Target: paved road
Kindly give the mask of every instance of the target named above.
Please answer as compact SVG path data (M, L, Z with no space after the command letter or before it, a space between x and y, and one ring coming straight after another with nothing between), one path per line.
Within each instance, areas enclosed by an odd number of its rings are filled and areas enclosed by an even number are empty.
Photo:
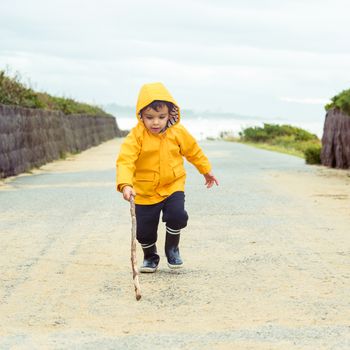
M129 206L114 190L114 162L121 141L111 141L66 160L51 164L29 176L21 176L0 186L0 247L0 349L314 349L350 349L350 259L349 236L350 218L346 211L327 215L327 206L333 199L312 196L294 191L284 180L283 175L317 181L317 169L306 165L298 158L256 149L234 143L206 142L201 145L213 163L215 173L221 182L220 187L208 191L203 185L203 178L189 165L186 202L190 218L189 224L182 234L181 250L186 267L180 271L170 271L166 265L162 247L164 243L164 226L160 226L161 267L156 274L140 276L143 298L137 303L134 298L129 259L130 233ZM142 255L138 249L139 262Z

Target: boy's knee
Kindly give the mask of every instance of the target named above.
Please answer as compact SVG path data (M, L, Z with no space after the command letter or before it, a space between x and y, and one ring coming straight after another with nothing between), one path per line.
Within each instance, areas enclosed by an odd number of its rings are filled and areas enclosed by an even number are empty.
M170 227L174 229L181 229L187 226L188 219L188 215L186 211L184 210L179 210L175 211L172 211L168 212L166 216L162 220Z
M186 227L187 225L188 219L188 215L186 211L184 210L180 216L179 219L179 223L181 223L181 226Z

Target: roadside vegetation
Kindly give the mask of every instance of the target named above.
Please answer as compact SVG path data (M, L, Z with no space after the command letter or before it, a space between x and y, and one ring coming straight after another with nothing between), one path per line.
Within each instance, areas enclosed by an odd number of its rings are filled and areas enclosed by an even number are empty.
M99 107L76 101L70 98L58 97L52 96L44 92L36 92L31 87L24 83L19 73L17 73L13 76L10 77L4 70L0 70L0 104L11 105L30 108L37 108L49 110L56 110L61 111L65 114L75 114L100 115L111 116Z
M320 164L321 142L317 136L301 128L289 125L268 124L266 122L263 127L256 126L243 129L239 134L238 138L233 137L226 133L222 133L221 136L225 141L232 141L245 143L260 148L285 153L304 158L308 164Z

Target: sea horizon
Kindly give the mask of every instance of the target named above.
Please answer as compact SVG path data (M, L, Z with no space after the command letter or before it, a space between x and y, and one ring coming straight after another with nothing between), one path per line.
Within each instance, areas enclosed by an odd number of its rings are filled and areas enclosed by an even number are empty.
M318 119L300 120L284 118L259 118L239 116L240 117L224 117L219 114L217 116L213 115L207 116L204 113L203 116L195 115L185 116L180 119L183 126L198 140L204 140L208 138L219 138L221 133L228 133L236 137L239 137L239 132L248 127L260 126L262 127L264 123L281 125L286 124L302 128L316 135L321 138L323 133L324 119ZM117 121L118 127L123 130L129 130L137 124L136 116L134 115L123 115L115 116Z
M275 116L269 117L265 116L243 115L238 113L221 111L215 112L207 110L201 111L185 108L181 110L181 122L197 140L203 140L209 138L219 138L221 133L229 133L235 137L239 137L239 132L248 127L260 126L262 127L264 123L281 125L286 124L302 128L309 132L316 134L320 139L322 136L325 117L326 112L320 113L313 111L306 118L304 113L296 114L292 116ZM121 105L114 103L110 103L102 106L106 111L116 117L119 128L123 130L129 130L137 124L134 107Z

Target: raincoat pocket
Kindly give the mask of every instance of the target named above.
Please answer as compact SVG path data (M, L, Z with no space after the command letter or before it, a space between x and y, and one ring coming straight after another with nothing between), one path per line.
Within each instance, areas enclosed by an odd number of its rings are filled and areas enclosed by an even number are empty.
M137 173L136 172L135 177L134 187L137 194L145 196L151 196L154 194L155 188L155 174L153 173Z
M177 178L181 177L186 174L183 164L180 164L178 165L174 167L173 166L173 171L175 178Z

